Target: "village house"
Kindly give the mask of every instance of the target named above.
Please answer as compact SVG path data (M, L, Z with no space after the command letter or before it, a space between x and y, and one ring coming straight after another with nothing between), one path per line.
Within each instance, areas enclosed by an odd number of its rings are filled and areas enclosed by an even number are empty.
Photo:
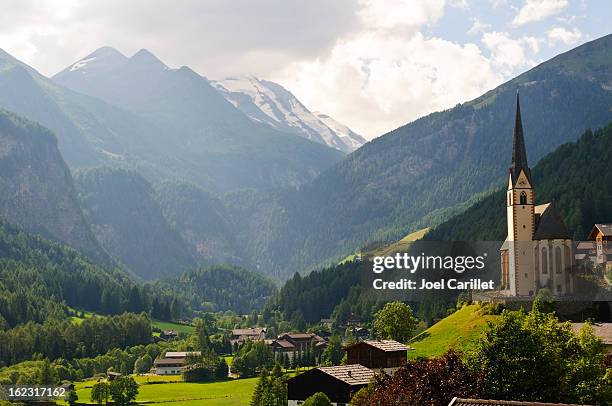
M192 351L190 352L166 352L164 358L158 358L154 360L155 373L158 375L176 375L181 374L185 365L187 358L191 356L198 357L202 354L198 351Z
M288 380L288 406L295 406L300 405L309 397L318 392L324 392L335 406L344 406L348 405L352 397L362 388L368 385L375 375L374 371L361 365L348 365L328 367L320 367L312 369Z
M398 368L407 364L407 351L414 350L403 344L393 340L365 340L344 347L347 354L347 364L359 364L374 370L381 370L387 373L391 373Z
M236 344L241 345L247 340L254 341L261 341L265 340L266 328L246 328L244 329L233 329L232 334L230 339L230 343L233 348Z
M595 224L588 236L586 240L595 242L595 265L601 265L609 270L612 269L612 224Z
M178 336L178 332L174 330L166 330L161 332L159 337L164 340L167 341L173 340L177 338Z
M280 335L274 340L267 340L266 343L271 346L274 353L284 353L288 355L289 359L293 359L293 357L296 353L300 352L304 353L308 349L313 348L318 351L322 351L327 346L327 342L325 339L314 333L290 333L284 333Z

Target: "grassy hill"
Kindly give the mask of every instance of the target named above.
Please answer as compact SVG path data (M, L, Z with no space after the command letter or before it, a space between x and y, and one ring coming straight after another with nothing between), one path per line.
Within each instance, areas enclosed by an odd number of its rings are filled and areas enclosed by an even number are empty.
M439 356L445 353L449 349L465 352L470 350L479 336L487 327L487 322L495 320L498 316L487 314L488 307L475 304L467 305L449 316L441 320L426 330L412 339L409 344L416 350L408 352L410 358Z

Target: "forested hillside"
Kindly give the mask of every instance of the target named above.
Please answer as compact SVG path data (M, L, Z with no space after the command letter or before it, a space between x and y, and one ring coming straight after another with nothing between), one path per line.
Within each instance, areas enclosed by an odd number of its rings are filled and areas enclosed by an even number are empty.
M64 319L68 317L68 306L106 314L117 314L125 311L138 312L144 311L152 313L154 317L167 320L180 316L178 301L158 290L137 285L122 270L100 267L75 250L63 245L23 231L0 220L0 328L13 327L30 321L41 322L51 319Z
M168 291L172 291L174 295L193 309L208 311L223 311L230 310L238 314L248 314L257 310L261 310L266 302L277 289L275 284L269 279L261 275L238 267L227 265L217 265L187 272L178 277L158 281L153 285Z
M443 219L442 214L482 192L503 184L511 152L515 93L520 89L528 154L532 166L543 156L565 142L573 140L586 129L605 125L612 120L612 34L579 47L540 65L474 100L446 111L429 115L380 137L369 143L295 193L279 193L272 202L251 196L251 200L243 199L242 203L252 205L242 211L251 214L244 218L244 235L239 239L249 256L260 266L285 278L295 270L308 270L332 257L338 258L371 241L392 241L412 230L435 224Z
M532 170L537 204L553 202L563 217L573 239L578 241L584 240L594 223L612 223L612 124L604 128L584 133L578 141L565 144L541 160ZM495 192L475 204L463 213L454 216L429 232L424 238L428 240L486 240L497 241L505 239L507 232L505 205L505 188Z
M24 228L67 243L99 260L104 261L109 259L99 246L85 221L77 200L71 175L58 150L56 137L48 130L35 123L30 122L0 108L0 217Z
M191 249L182 238L178 231L167 221L157 200L152 186L138 173L121 169L103 167L76 171L74 177L80 202L86 218L98 240L105 250L126 265L135 273L145 279L150 279L179 274L195 266L196 262Z

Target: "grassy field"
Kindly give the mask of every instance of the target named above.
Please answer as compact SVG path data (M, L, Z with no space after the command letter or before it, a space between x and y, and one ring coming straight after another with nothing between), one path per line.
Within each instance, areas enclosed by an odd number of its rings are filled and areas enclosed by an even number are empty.
M411 243L420 239L429 231L429 228L423 228L407 235L402 238L402 239L388 245L369 251L361 252L362 257L385 256L391 255L398 252L403 252L409 247ZM357 254L351 254L344 258L339 264L342 264L346 262L352 261L356 258Z
M448 349L452 348L461 351L469 351L473 346L477 339L487 327L487 322L495 320L498 316L490 315L485 314L486 308L474 304L465 306L451 315L441 320L411 340L410 344L415 350L409 352L409 358L439 356L445 353Z
M153 320L151 325L158 328L162 330L174 330L180 333L189 335L193 333L195 329L193 326L182 324Z
M196 406L194 405L212 406L248 405L253 391L258 378L238 379L208 383L188 383L180 382L180 376L139 376L135 377L140 386L137 402L149 405L170 405L174 406L183 405ZM77 394L81 402L89 401L92 387L97 381L90 380L76 383Z

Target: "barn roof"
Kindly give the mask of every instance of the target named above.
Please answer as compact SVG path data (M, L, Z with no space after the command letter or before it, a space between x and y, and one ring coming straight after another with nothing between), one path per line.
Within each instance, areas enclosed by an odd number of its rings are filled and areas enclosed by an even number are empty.
M469 399L453 398L449 405L450 406L486 406L490 405L507 406L580 406L575 404L555 403L528 402L526 401L517 401L491 400L473 399Z
M594 240L597 233L600 232L604 237L608 237L612 236L612 224L595 224L592 230L587 238L589 240Z
M350 385L361 385L368 384L375 375L374 371L359 364L354 364L348 365L326 367L319 367L317 369L337 379Z
M371 346L386 352L406 351L412 349L412 348L394 340L365 340L353 344L346 347L347 349L357 345L364 344Z

